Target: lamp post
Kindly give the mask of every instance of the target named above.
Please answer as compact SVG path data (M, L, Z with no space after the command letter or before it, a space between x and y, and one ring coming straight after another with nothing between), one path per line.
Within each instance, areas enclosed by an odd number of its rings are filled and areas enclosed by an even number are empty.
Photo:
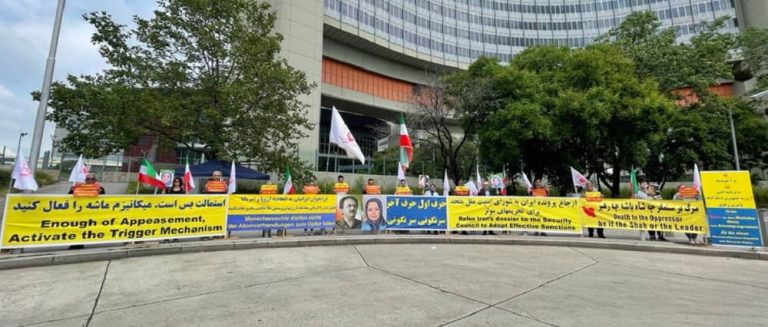
M736 170L740 170L740 165L738 153L734 122L732 115L732 109L729 105L728 107L728 114L730 125L734 156Z
M30 168L33 174L35 172L40 153L45 122L45 115L47 111L53 73L55 62L55 58L65 4L65 0L58 0L56 13L47 62L44 77L39 104L34 127L32 143L30 154Z

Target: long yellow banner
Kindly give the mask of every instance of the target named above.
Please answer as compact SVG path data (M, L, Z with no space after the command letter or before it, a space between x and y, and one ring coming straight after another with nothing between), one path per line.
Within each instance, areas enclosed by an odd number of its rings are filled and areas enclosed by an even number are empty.
M122 195L102 196L91 198L76 198L65 195L8 195L2 233L2 248L14 248L55 245L89 244L128 241L138 241L192 237L225 235L227 202L227 195Z
M644 230L679 232L701 234L706 233L707 229L704 205L702 201L674 201L627 199L605 199L598 202L589 202L582 199L581 208L583 214L582 227L593 227L613 229Z
M471 197L451 196L448 200L448 228L454 230L500 230L539 231L569 233L581 233L579 198L545 198L523 197Z

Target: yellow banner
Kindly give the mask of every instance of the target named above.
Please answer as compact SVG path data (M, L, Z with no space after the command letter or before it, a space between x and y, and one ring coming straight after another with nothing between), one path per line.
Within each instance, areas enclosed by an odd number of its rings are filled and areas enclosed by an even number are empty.
M452 230L506 230L572 233L581 233L580 216L580 198L553 198L513 197L471 197L451 196L448 200L448 228Z
M589 202L582 199L581 208L583 217L582 223L584 227L593 227L613 229L647 230L692 233L701 234L706 233L707 227L706 223L705 208L702 201L679 201L657 200L623 199L605 199L599 202Z
M5 219L3 220L2 247L7 248L29 247L49 245L89 244L132 241L139 241L195 237L225 235L227 200L227 195L123 195L101 196L97 198L76 198L64 195L8 195L6 202Z
M230 195L229 210L228 214L282 214L286 213L299 214L336 213L336 195L316 195L312 194L304 195L293 194L287 195L236 195Z
M704 171L700 173L702 181L702 185L704 200L708 207L713 208L755 208L755 203L751 183L750 176L748 171Z

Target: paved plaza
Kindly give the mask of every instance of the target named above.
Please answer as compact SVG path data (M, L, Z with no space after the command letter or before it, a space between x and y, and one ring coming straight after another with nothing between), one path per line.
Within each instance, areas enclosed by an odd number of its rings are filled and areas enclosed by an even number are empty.
M0 326L231 326L235 325L292 326L653 326L685 325L708 326L759 326L768 321L768 261L691 255L567 247L465 244L371 244L363 245L273 248L164 255L6 270L0 270Z

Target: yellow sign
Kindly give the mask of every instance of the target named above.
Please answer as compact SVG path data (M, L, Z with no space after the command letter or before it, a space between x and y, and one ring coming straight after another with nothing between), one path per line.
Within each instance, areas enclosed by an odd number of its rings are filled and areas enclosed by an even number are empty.
M713 208L755 208L755 204L749 172L745 171L702 171L701 176L704 200L708 207Z
M701 234L706 232L707 228L704 204L700 201L674 201L627 199L606 199L600 202L590 202L583 200L581 204L581 209L583 216L582 223L584 227L591 227L615 229L644 230L679 232Z
M283 214L288 213L297 214L336 213L336 195L319 195L309 194L301 195L293 194L291 195L231 195L230 200L228 215L249 214Z
M459 197L451 196L448 200L448 228L454 230L510 230L573 233L581 233L580 216L580 199L574 198L560 198L506 197Z
M48 245L87 244L209 236L225 235L227 200L227 195L151 195L147 196L119 195L101 196L97 198L76 198L64 195L8 195L6 202L6 208L2 234L2 247L9 248L30 247Z

